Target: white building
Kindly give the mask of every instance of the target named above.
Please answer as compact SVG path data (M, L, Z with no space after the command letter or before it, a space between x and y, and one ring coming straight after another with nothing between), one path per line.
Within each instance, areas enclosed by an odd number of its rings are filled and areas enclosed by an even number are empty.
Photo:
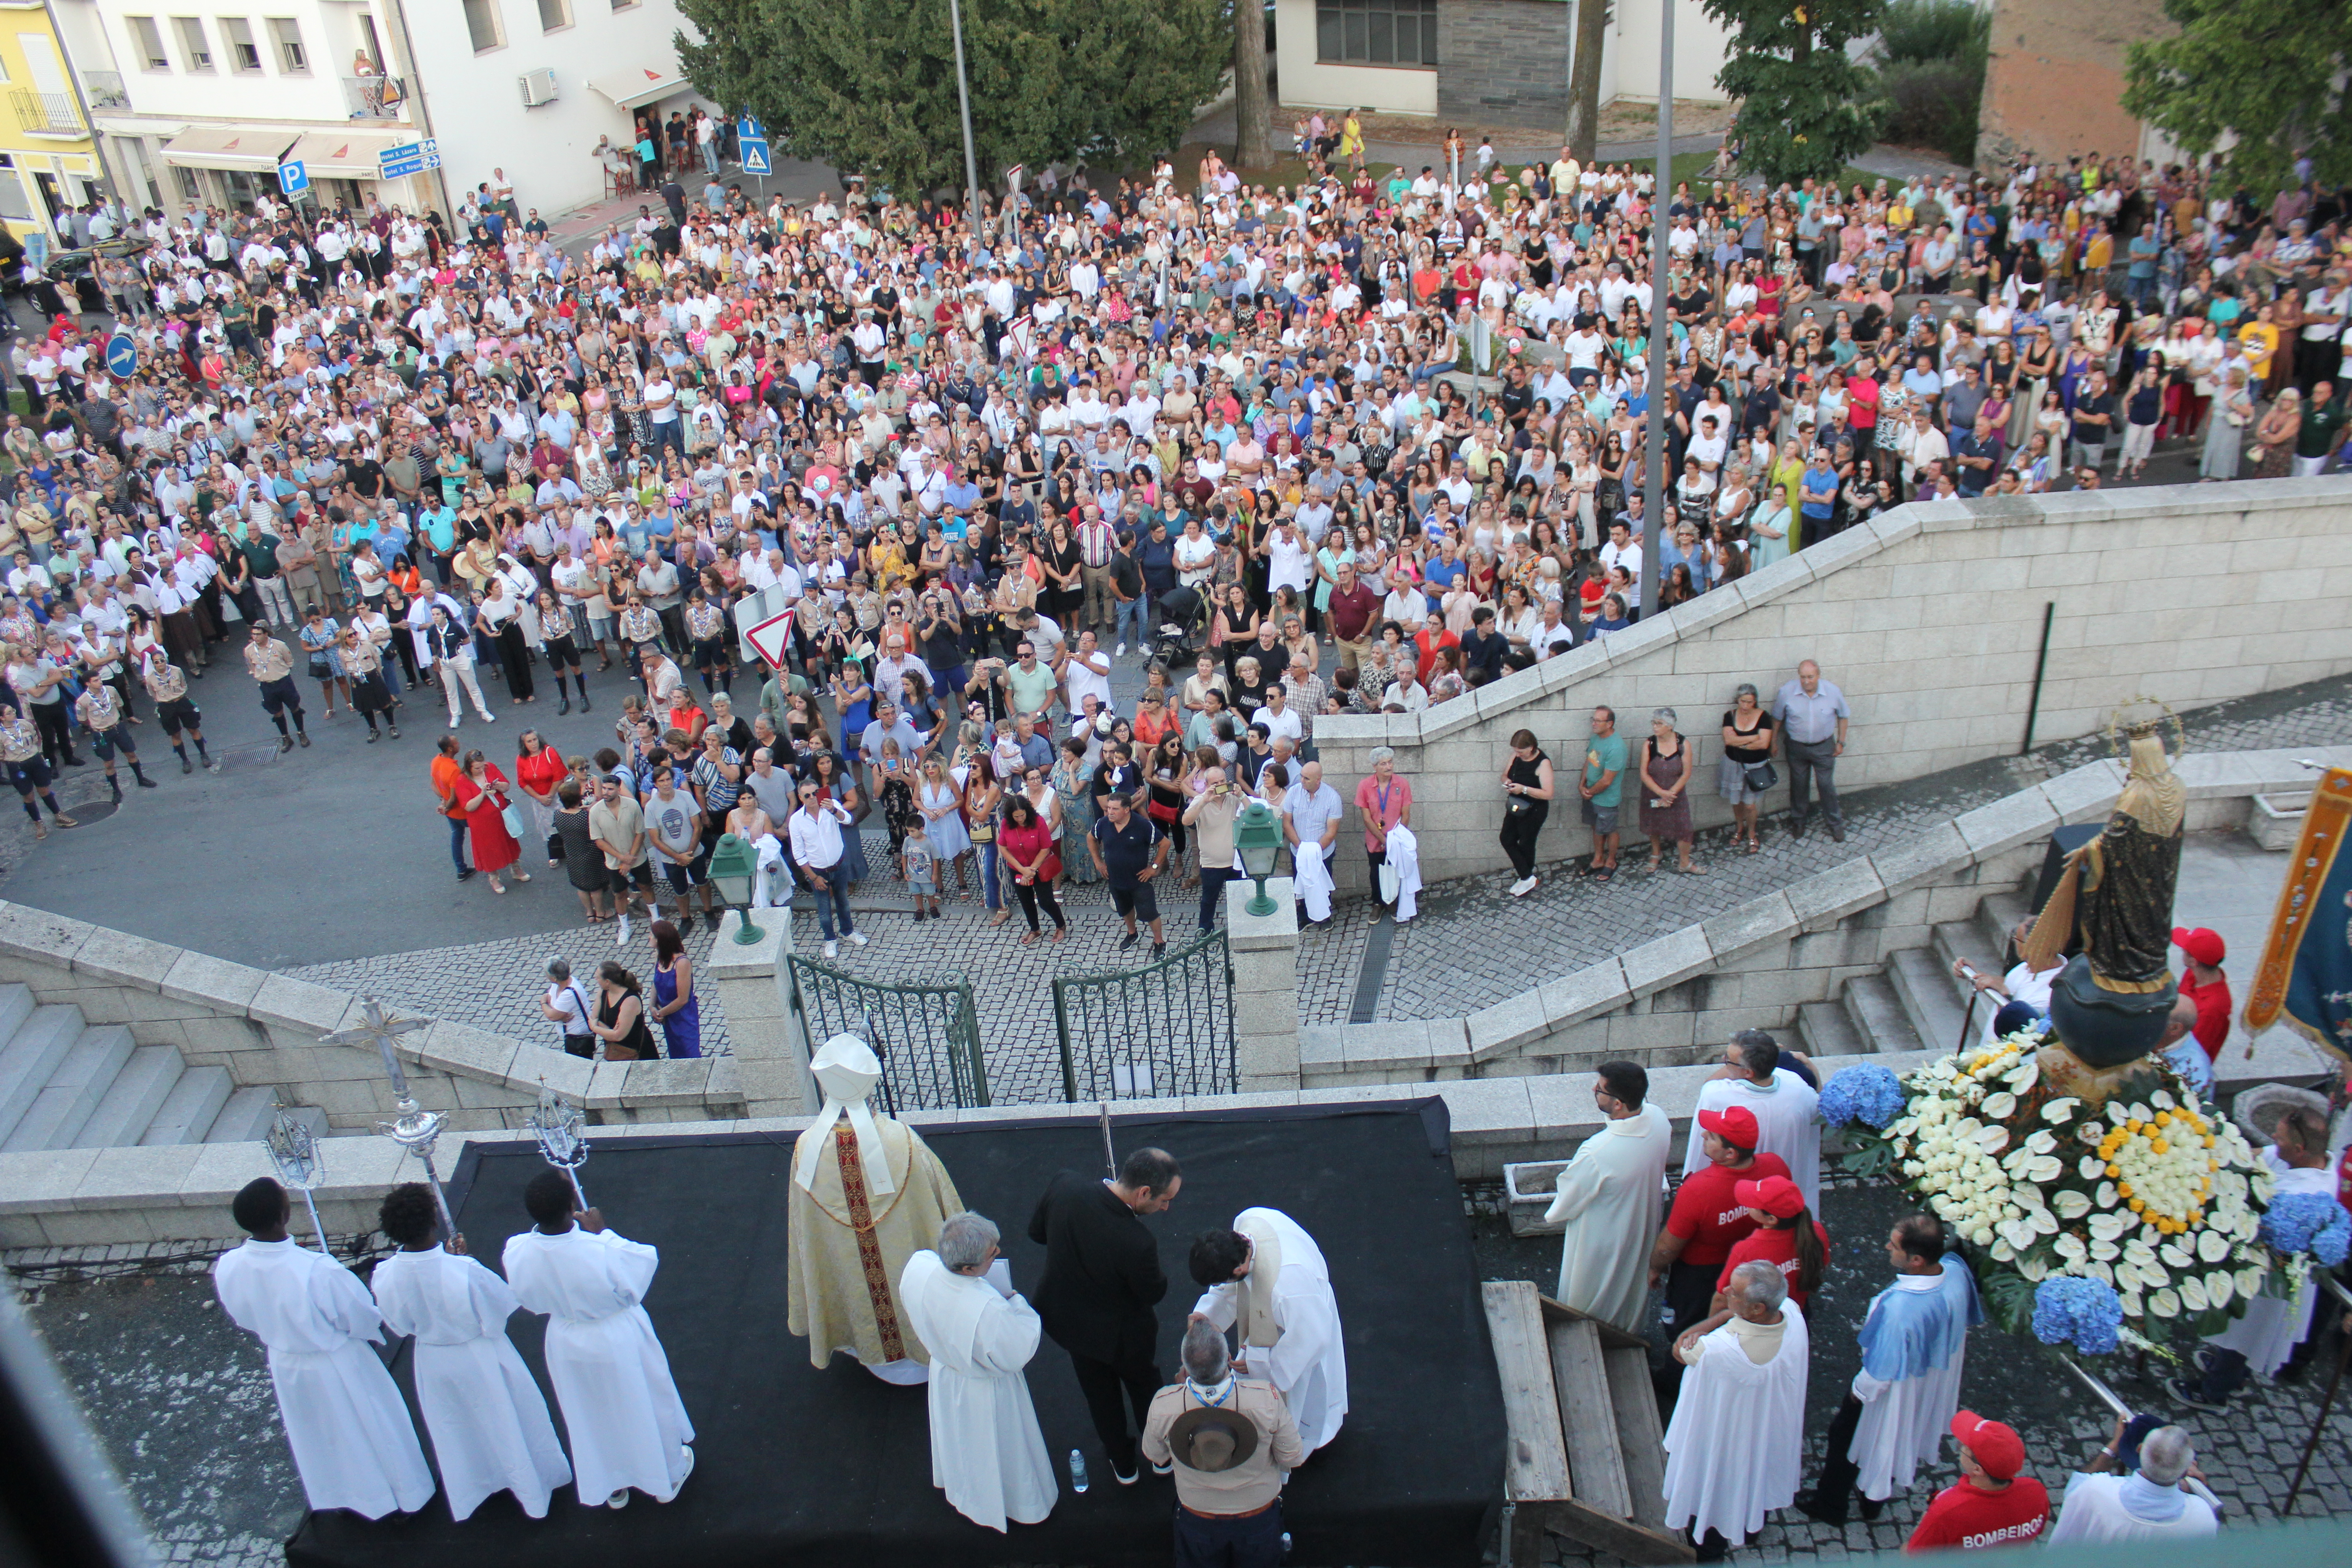
M497 166L515 184L517 203L548 216L604 195L603 168L594 154L600 137L633 146L636 114L666 121L673 111L703 102L681 76L672 39L688 25L670 0L445 0L409 6L409 23L422 69L424 110L439 142L453 197L487 181Z
M1565 122L1568 32L1580 5L1603 0L1276 0L1276 58L1281 100L1286 107L1365 110L1443 118L1473 136L1487 126ZM1602 55L1599 101L1625 98L1654 100L1658 94L1662 0L1614 0ZM1675 9L1675 96L1680 100L1722 100L1714 79L1727 57L1728 32L1693 0L1677 0Z
M236 205L277 186L277 169L289 158L305 164L319 200L358 206L369 193L411 208L442 204L430 180L378 181L379 152L418 138L399 0L271 0L247 8L229 0L53 0L58 31L95 118L110 177L128 200L174 213L203 205Z

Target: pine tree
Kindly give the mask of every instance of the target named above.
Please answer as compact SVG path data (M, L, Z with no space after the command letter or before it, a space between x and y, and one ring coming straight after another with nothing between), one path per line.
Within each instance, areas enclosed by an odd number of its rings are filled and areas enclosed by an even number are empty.
M688 79L714 102L762 119L781 151L868 176L904 196L963 186L962 145L948 0L679 0L679 10L703 35L676 40ZM977 163L984 184L1012 163L1039 165L1083 153L1099 163L1175 147L1197 108L1214 95L1234 47L1221 0L962 0L961 16Z
M1732 30L1729 55L1716 84L1741 104L1735 123L1742 167L1773 183L1838 175L1852 158L1873 144L1881 110L1874 74L1849 56L1848 46L1874 33L1883 0L1703 0L1704 11Z

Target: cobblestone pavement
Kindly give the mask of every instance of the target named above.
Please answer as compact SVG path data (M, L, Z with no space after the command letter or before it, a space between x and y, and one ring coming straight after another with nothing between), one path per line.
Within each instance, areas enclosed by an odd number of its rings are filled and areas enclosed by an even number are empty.
M558 1026L544 1020L538 1006L545 992L545 967L551 956L565 956L583 988L593 988L596 965L616 956L651 991L654 957L648 921L635 919L629 946L619 948L611 923L478 943L423 950L288 969L289 976L359 994L370 994L403 1012L451 1021L527 1041L555 1045ZM730 1049L725 1018L714 987L698 988L701 1048L705 1055L723 1055ZM698 920L697 930L685 937L686 955L699 968L708 957L714 934L709 923Z
M1605 886L1575 877L1570 863L1541 867L1545 885L1524 900L1511 900L1501 874L1441 883L1423 891L1420 917L1395 931L1377 1017L1418 1019L1465 1015L1850 859L1898 844L1938 822L2110 752L2105 736L2055 743L2023 758L1996 759L1934 776L1853 794L1844 799L1847 839L1839 845L1817 828L1801 840L1791 838L1782 818L1767 818L1759 854L1733 853L1726 828L1701 835L1693 859L1705 876L1646 872L1647 849L1629 848L1617 879ZM2352 681L2337 679L2196 710L2184 718L2191 751L2263 749L2352 742ZM1354 985L1311 990L1301 973L1302 1023L1347 1022ZM1348 951L1335 957L1344 972L1370 926L1334 926Z

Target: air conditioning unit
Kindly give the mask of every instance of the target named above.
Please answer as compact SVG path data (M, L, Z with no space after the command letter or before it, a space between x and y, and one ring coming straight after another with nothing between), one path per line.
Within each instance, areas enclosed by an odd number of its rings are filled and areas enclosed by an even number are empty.
M544 68L522 75L519 79L521 100L526 108L538 107L555 100L558 96L556 74L552 68Z

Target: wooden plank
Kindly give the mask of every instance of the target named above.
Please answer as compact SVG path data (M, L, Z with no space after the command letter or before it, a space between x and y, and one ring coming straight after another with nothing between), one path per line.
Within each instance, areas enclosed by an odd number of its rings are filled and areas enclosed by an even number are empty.
M1570 1472L1552 1368L1546 1348L1536 1286L1525 1281L1492 1281L1482 1284L1482 1296L1498 1372L1507 1422L1507 1495L1519 1502L1561 1500L1570 1496Z
M1646 1349L1647 1342L1610 1323L1591 1316L1548 1297L1541 1299L1541 1308L1547 1323L1556 1321L1581 1321L1592 1323L1598 1331L1601 1346L1605 1349Z
M1612 1517L1571 1499L1534 1505L1544 1511L1545 1527L1630 1563L1686 1563L1696 1561L1696 1550L1684 1536ZM1524 1505L1519 1515L1524 1520L1528 1510Z
M1568 1452L1572 1496L1591 1509L1617 1519L1631 1520L1633 1510L1597 1325L1587 1320L1550 1321L1545 1330Z
M1634 1521L1663 1531L1664 1522L1663 1431L1646 1350L1618 1348L1606 1350L1604 1358Z

